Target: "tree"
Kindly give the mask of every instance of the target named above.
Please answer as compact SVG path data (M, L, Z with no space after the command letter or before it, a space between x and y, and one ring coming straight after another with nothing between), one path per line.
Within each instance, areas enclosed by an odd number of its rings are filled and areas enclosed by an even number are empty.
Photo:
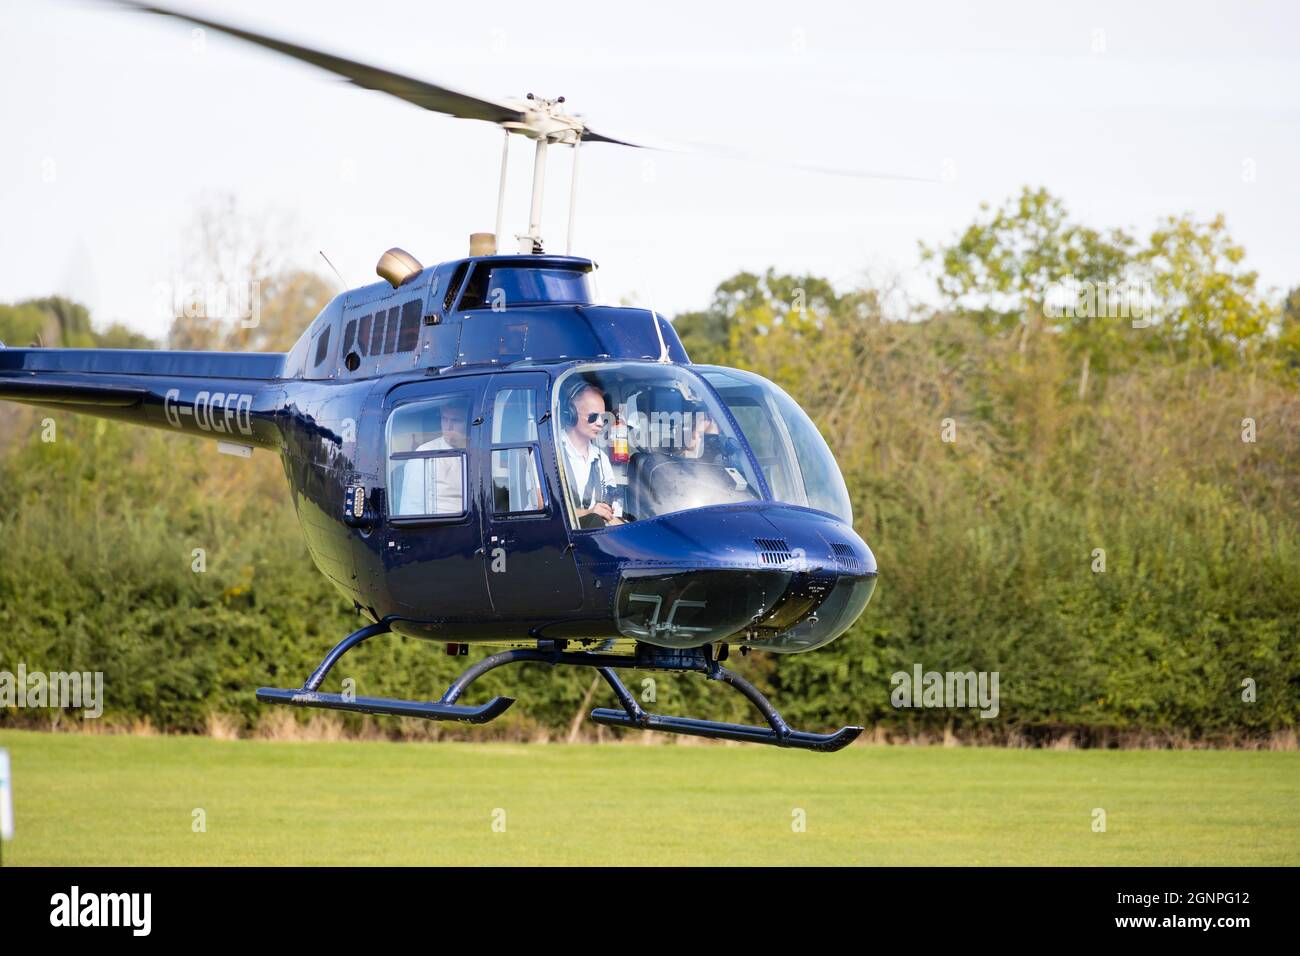
M27 347L38 344L47 347L88 348L150 348L155 345L148 337L115 323L101 331L94 329L88 308L80 303L58 296L23 301L13 306L0 306L0 340L12 347Z
M49 314L32 302L28 301L12 305L0 305L0 341L11 347L27 347L36 342L38 338L43 338L50 320Z
M1289 292L1282 305L1277 340L1275 350L1279 361L1283 368L1293 373L1300 373L1300 285Z
M921 245L922 259L940 262L939 289L952 307L975 318L985 330L1019 332L1022 356L1035 333L1045 325L1062 334L1071 353L1081 357L1079 396L1086 395L1089 369L1105 363L1119 351L1130 312L1126 302L1133 240L1121 230L1100 231L1070 220L1063 202L1043 189L1024 188L1019 196L1007 201L987 218L972 223L953 244L932 248ZM981 212L989 212L988 203L980 205Z
M314 318L337 295L334 285L313 271L292 269L267 276L259 286L260 306L256 325L249 327L244 323L234 323L227 333L221 348L244 351L288 351Z
M1186 215L1166 218L1152 234L1148 246L1137 258L1155 291L1157 326L1166 345L1178 356L1220 363L1240 357L1245 350L1260 342L1278 315L1277 310L1257 288L1257 272L1241 269L1246 250L1232 241L1221 214L1203 224Z
M242 212L233 196L221 195L204 199L197 208L189 233L193 238L184 256L178 288L171 288L173 316L168 338L171 349L286 351L333 296L333 284L312 271L291 266L285 248L289 226L266 215L255 216Z
M821 329L826 318L855 311L872 312L859 293L838 294L828 280L817 276L779 274L772 268L762 275L742 271L719 284L710 307L707 311L686 313L676 317L673 324L693 362L704 364L734 364L747 356L757 337L766 336L779 330L796 337Z
M1026 186L1018 197L1008 200L986 220L973 222L953 244L932 249L921 244L923 260L939 259L942 269L937 286L952 305L968 310L992 327L1019 328L1047 315L1053 290L1064 284L1088 282L1106 284L1124 278L1134 241L1120 229L1102 232L1071 221L1063 202L1043 189L1032 190ZM1064 329L1083 326L1089 315L1063 314L1051 317L1055 326ZM980 205L982 213L990 210L987 203Z

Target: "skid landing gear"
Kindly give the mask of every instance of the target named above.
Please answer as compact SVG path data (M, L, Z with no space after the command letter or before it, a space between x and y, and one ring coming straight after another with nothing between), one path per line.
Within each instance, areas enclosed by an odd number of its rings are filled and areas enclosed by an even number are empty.
M768 699L744 678L720 665L709 647L676 650L638 643L634 656L564 651L561 646L542 641L537 649L513 649L494 654L476 663L454 680L438 701L415 701L387 698L356 697L318 691L326 675L345 653L372 637L389 632L388 624L380 621L350 635L329 652L301 689L260 688L257 692L258 701L383 715L402 716L483 724L497 718L515 702L513 698L498 696L476 707L456 703L472 683L485 674L507 664L525 662L593 668L612 688L622 708L596 708L589 717L598 724L826 752L839 751L857 738L864 728L849 725L827 735L791 729ZM706 678L730 685L754 704L766 720L767 726L746 725L683 717L667 716L646 712L616 674L616 668L703 673Z

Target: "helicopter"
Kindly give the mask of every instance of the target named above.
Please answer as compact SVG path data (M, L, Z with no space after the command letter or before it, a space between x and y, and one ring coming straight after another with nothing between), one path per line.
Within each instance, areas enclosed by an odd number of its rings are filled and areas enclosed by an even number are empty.
M515 700L501 695L474 706L461 701L474 681L498 667L524 662L593 669L610 687L619 706L590 711L596 724L827 752L839 751L861 734L860 725L823 733L793 729L758 688L723 664L732 652L804 653L835 641L864 612L877 582L876 557L853 528L850 496L833 454L811 419L783 389L750 371L692 363L672 324L652 309L598 304L592 288L593 260L571 255L576 188L575 154L566 255L547 253L540 233L547 150L595 142L640 149L638 143L602 135L557 99L489 100L203 18L131 0L118 5L184 20L282 53L435 113L489 122L535 142L529 226L513 252L501 251L507 151L503 151L495 233L472 234L468 256L428 266L398 247L384 252L376 268L380 281L339 294L313 319L287 354L0 347L0 399L122 421L216 441L221 452L247 457L257 448L279 455L314 565L367 623L334 646L300 688L258 688L261 703L482 724L499 717ZM500 649L465 670L436 701L381 698L322 691L326 676L347 652L384 633L430 640L461 656L474 644ZM648 712L617 675L621 669L692 673L728 685L753 702L765 724L747 725Z

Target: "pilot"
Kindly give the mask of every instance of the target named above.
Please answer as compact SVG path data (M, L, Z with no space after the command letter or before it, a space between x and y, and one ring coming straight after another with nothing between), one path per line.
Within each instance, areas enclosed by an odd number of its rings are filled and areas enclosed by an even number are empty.
M582 379L567 392L561 411L563 428L561 441L565 465L576 514L581 527L588 528L625 524L623 517L617 516L608 499L616 484L613 467L606 453L595 441L603 429L606 410L606 397L600 388Z
M706 405L699 403L693 407L689 417L690 427L686 429L682 450L682 457L697 459L703 457L708 458L717 457L716 442L708 442L705 436L720 434L719 426Z
M424 515L456 515L464 511L462 458L458 455L428 459L408 459L404 464L399 516ZM466 445L466 409L462 403L448 403L441 408L441 435L420 444L413 450L420 451L440 450L445 451L464 449Z

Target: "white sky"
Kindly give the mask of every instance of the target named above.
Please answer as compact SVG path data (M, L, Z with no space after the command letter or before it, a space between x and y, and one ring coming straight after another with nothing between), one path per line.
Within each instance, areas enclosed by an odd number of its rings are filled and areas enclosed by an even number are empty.
M1046 186L1089 224L1148 231L1164 213L1224 214L1266 287L1300 285L1300 6L1293 3L742 3L474 3L182 0L189 10L489 97L562 94L598 131L729 145L790 160L956 179L935 185L852 180L739 162L589 145L583 149L576 253L597 259L604 299L631 297L670 313L707 305L715 284L741 268L815 272L846 286L869 271L901 273L912 292L929 297L932 282L918 264L917 241L943 241L972 220L981 201L999 202L1026 184ZM326 271L316 252L323 248L352 286L373 281L377 256L390 245L402 245L427 264L465 254L469 232L493 229L501 132L487 124L441 117L334 79L324 72L211 32L196 50L188 25L80 0L4 0L0 10L0 302L59 292L85 300L100 323L116 318L156 336L165 328L155 289L176 276L196 204L205 193L233 192L247 212L290 214L299 262ZM543 234L551 251L563 251L570 151L552 151ZM532 144L514 138L506 232L525 230Z

